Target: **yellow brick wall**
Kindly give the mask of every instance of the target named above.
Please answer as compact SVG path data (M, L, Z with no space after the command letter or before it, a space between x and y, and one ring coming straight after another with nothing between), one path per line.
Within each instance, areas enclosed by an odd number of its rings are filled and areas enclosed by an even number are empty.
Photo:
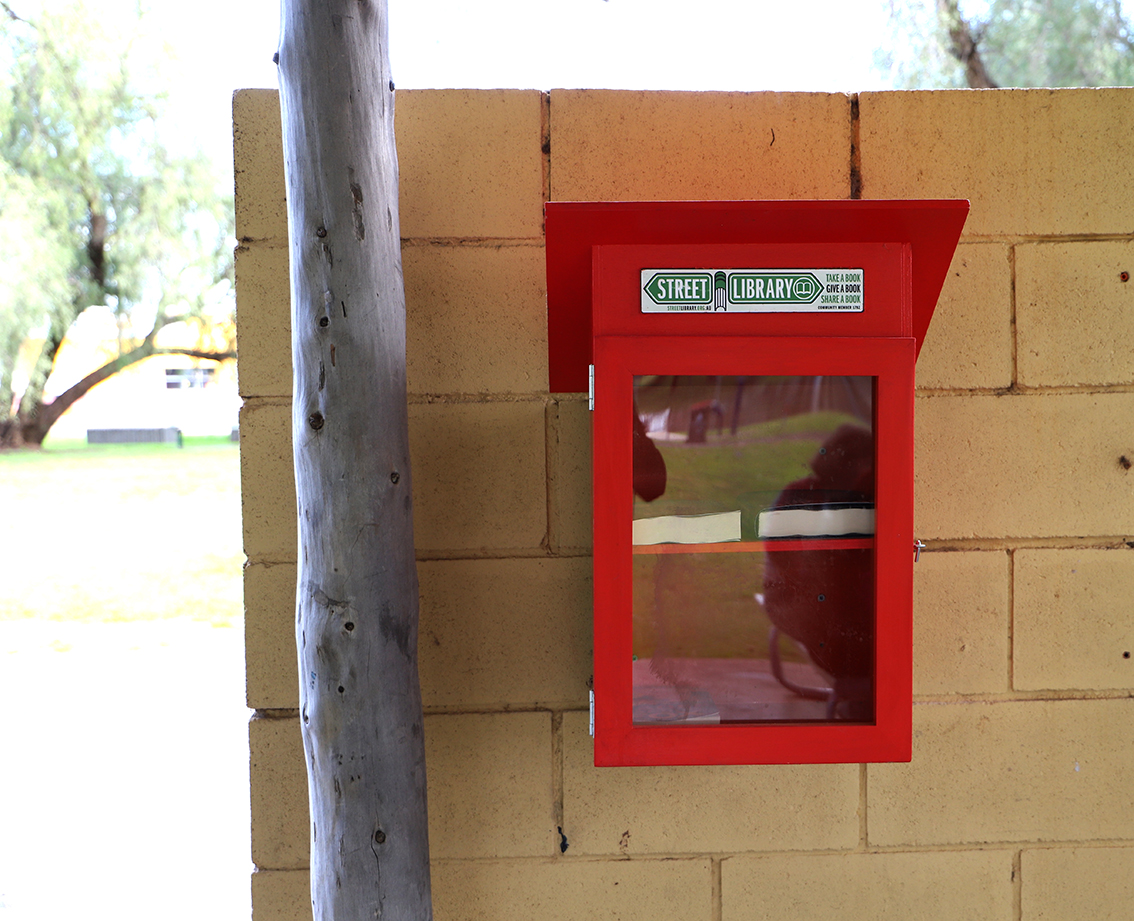
M724 921L843 919L1066 921L1130 918L1134 885L1134 675L1134 469L1134 324L1134 236L1128 190L1134 177L1134 90L1039 90L842 95L482 91L399 91L397 119L407 301L411 439L421 595L421 668L426 725L435 911L438 921L619 918ZM974 206L918 366L916 524L929 549L916 569L914 751L911 764L594 769L585 713L591 654L589 416L580 394L548 394L541 206L550 199L844 198L970 198ZM307 920L308 829L293 644L295 520L290 441L290 346L285 209L277 94L250 90L236 96L237 265L248 664L256 921Z

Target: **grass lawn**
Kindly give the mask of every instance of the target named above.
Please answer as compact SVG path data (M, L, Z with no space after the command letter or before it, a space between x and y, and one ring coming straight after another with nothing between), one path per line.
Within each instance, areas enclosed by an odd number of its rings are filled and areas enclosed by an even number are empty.
M82 443L50 442L44 450L0 453L0 556L4 577L0 582L0 621L29 619L86 623L148 621L181 617L226 628L239 625L242 619L239 454L237 445L222 439L187 439L184 447L161 445L86 446Z
M10 750L35 756L0 759L0 789L49 792L0 799L0 918L16 921L63 921L80 916L128 921L250 918L247 712L244 697L241 570L242 566L238 446L223 439L187 440L184 448L168 445L93 446L55 441L42 451L0 453L0 696L14 705L6 727ZM68 866L66 885L58 885L59 860L45 860L75 828L99 829L99 844Z

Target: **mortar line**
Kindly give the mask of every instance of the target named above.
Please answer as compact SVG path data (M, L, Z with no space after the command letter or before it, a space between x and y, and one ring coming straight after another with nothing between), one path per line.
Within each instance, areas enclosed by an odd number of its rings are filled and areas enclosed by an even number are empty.
M551 713L552 757L552 798L553 820L560 836L559 845L561 854L566 852L562 849L562 842L567 841L564 827L564 800L563 779L564 775L563 760L563 711L557 710Z
M1022 921L1023 917L1022 894L1022 848L1014 851L1011 877L1013 888L1013 921Z
M949 398L983 396L1006 397L1041 396L1125 394L1134 392L1134 385L1127 383L1109 384L1059 385L1011 385L1007 387L937 388L929 387L917 387L914 392L916 398Z
M457 392L447 393L425 392L412 392L407 395L408 405L466 405L512 403L546 403L548 398L547 394L535 392L499 392L465 393Z
M544 202L551 201L551 129L550 92L542 92L541 97L541 158L543 170L543 188Z
M959 243L1004 243L1012 245L1019 244L1051 244L1093 242L1127 242L1134 238L1130 233L1114 232L1053 234L1044 234L980 233L962 233Z
M465 236L443 237L404 237L399 239L402 249L436 247L501 249L510 247L519 248L542 248L544 244L544 236L489 237Z
M1002 538L961 538L927 539L923 553L976 552L984 552L1026 549L1130 549L1134 544L1129 535L1098 535L1093 537L1071 537L1057 536L1042 538L1008 537Z
M589 708L586 703L581 702L577 705L560 700L553 702L537 702L531 705L512 705L506 704L463 707L461 706L427 705L423 708L425 716L509 715L538 713L559 714L570 712L587 713Z
M251 708L252 712L249 718L249 722L256 720L270 721L275 720L298 719L301 711L297 708Z
M1069 703L1093 701L1126 701L1134 699L1134 691L1124 688L1103 690L1084 688L1066 688L1057 690L1028 690L950 695L914 695L913 702L915 706L952 706L983 705L988 706L1024 703L1049 702Z
M1015 549L1011 547L1008 551L1008 606L1007 673L1008 688L1011 693L1016 690L1014 680L1014 650L1016 611L1015 606Z
M530 547L524 548L458 549L448 549L444 548L420 550L415 555L416 562L477 561L525 560L581 559L592 557L590 548L580 547L562 548L558 551L551 552L545 547Z
M234 249L234 253L251 253L258 249L265 250L287 249L290 244L288 237L271 236L263 237L245 235L240 237Z
M718 856L712 856L711 861L711 913L712 921L723 921L722 876L723 859Z
M1011 244L1008 251L1010 286L1010 351L1011 386L1015 388L1019 387L1018 366L1018 339L1017 316L1017 275L1016 244Z
M549 400L545 406L545 505L546 525L544 543L549 553L556 553L559 549L559 543L557 523L558 489L556 474L559 464L559 411L557 402Z
M1131 839L1099 839L1090 841L1068 840L1035 842L1005 841L979 841L934 845L879 845L871 848L870 855L901 854L969 854L994 851L1014 854L1018 851L1037 849L1051 850L1092 848L1096 849L1129 848ZM483 866L502 866L519 864L546 865L554 862L558 857L541 855L529 855L505 857L495 856L438 857L436 862L450 865ZM781 857L792 858L825 856L846 858L848 849L830 848L818 848L802 851L797 849L733 851L714 855L708 859L723 862L731 858L766 857ZM699 862L707 858L703 851L668 851L634 856L631 860L636 863L664 864L673 861ZM572 863L602 865L630 862L624 857L604 851L578 855L572 859Z
M868 803L868 765L863 762L860 766L859 801L859 850L869 851L868 821L867 817Z

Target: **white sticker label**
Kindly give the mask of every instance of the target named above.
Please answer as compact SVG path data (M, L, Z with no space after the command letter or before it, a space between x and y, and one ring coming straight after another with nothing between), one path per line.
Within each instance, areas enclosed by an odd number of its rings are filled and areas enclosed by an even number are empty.
M697 312L764 313L839 311L861 312L863 308L863 269L641 269L641 312L646 313Z

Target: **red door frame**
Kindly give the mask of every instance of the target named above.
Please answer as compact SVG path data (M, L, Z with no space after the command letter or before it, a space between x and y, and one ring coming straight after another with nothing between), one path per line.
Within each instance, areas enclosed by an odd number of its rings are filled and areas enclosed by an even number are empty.
M595 764L600 765L799 763L905 761L910 759L912 692L913 412L915 342L913 338L690 337L686 336L637 337L595 337L595 403L593 423L594 522ZM875 721L872 725L827 723L661 726L632 724L632 628L631 565L633 376L658 373L681 375L846 375L875 377L876 526L875 549Z

